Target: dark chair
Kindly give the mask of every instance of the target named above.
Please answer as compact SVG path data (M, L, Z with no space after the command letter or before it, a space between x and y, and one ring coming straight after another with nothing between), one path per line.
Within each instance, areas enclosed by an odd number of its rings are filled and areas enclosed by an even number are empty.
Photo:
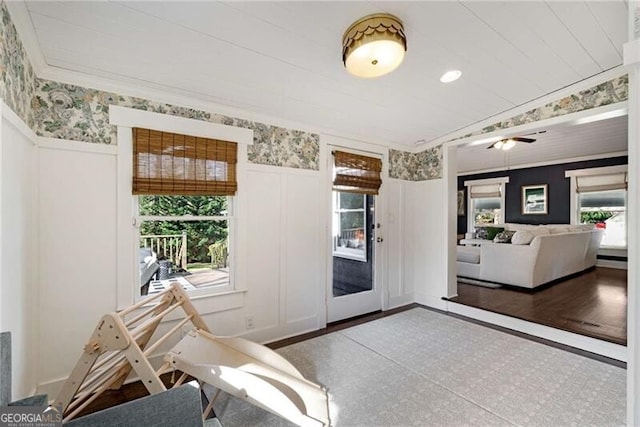
M182 427L221 426L216 418L208 419L204 423L202 417L202 407L199 387L188 384L156 394L147 396L71 420L64 425L71 427L142 427L146 426L161 427Z

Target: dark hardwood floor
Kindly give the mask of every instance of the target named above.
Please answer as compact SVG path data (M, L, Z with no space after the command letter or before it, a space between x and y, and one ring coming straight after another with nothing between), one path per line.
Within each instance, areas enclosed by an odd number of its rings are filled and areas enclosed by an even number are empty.
M503 287L496 289L458 283L458 296L449 300L459 303L560 329L623 345L627 344L627 270L622 270L599 267L591 271L539 290L529 291Z

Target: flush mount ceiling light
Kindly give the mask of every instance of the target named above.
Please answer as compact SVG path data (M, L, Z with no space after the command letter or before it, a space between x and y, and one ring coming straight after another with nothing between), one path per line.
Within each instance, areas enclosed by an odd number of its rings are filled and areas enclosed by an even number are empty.
M378 13L366 16L353 23L345 32L343 36L343 45L342 56L344 65L349 72L357 77L372 78L381 76L391 72L399 66L403 60L407 47L406 38L401 20L395 16L385 13Z
M459 70L450 70L445 73L441 76L440 81L443 83L450 83L458 79L462 74L463 73Z

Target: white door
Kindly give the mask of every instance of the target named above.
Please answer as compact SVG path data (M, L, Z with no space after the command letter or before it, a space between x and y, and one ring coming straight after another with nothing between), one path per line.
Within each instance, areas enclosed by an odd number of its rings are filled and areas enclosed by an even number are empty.
M329 183L331 194L330 213L330 230L331 252L329 258L327 293L327 321L332 322L380 310L382 306L382 280L381 270L382 262L383 227L379 219L380 196L367 195L356 193L331 190L331 183ZM332 156L329 156L330 170L334 170ZM369 153L361 154L370 156Z

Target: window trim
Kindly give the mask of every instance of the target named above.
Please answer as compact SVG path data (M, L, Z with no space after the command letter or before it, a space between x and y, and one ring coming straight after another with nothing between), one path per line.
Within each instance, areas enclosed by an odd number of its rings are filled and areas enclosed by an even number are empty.
M117 273L116 292L116 309L123 309L134 303L137 294L134 283L139 283L134 279L139 272L136 260L137 243L134 239L133 219L135 214L132 192L132 172L133 127L140 127L195 136L224 140L238 143L237 183L240 189L234 199L235 218L232 224L235 230L235 290L230 292L213 293L197 298L196 308L203 314L225 310L242 306L243 297L229 297L246 292L246 248L247 242L246 225L245 194L241 189L245 179L247 159L247 146L253 143L253 130L164 114L111 105L109 111L109 123L117 126L116 197L116 208L117 248L115 269Z
M502 216L501 220L502 223L506 222L505 211L506 204L505 202L506 186L509 182L509 176L500 177L474 180L464 181L464 185L466 188L467 198L467 231L470 232L475 229L475 225L473 215L473 203L472 201L470 187L480 185L499 184L501 185L500 200Z

